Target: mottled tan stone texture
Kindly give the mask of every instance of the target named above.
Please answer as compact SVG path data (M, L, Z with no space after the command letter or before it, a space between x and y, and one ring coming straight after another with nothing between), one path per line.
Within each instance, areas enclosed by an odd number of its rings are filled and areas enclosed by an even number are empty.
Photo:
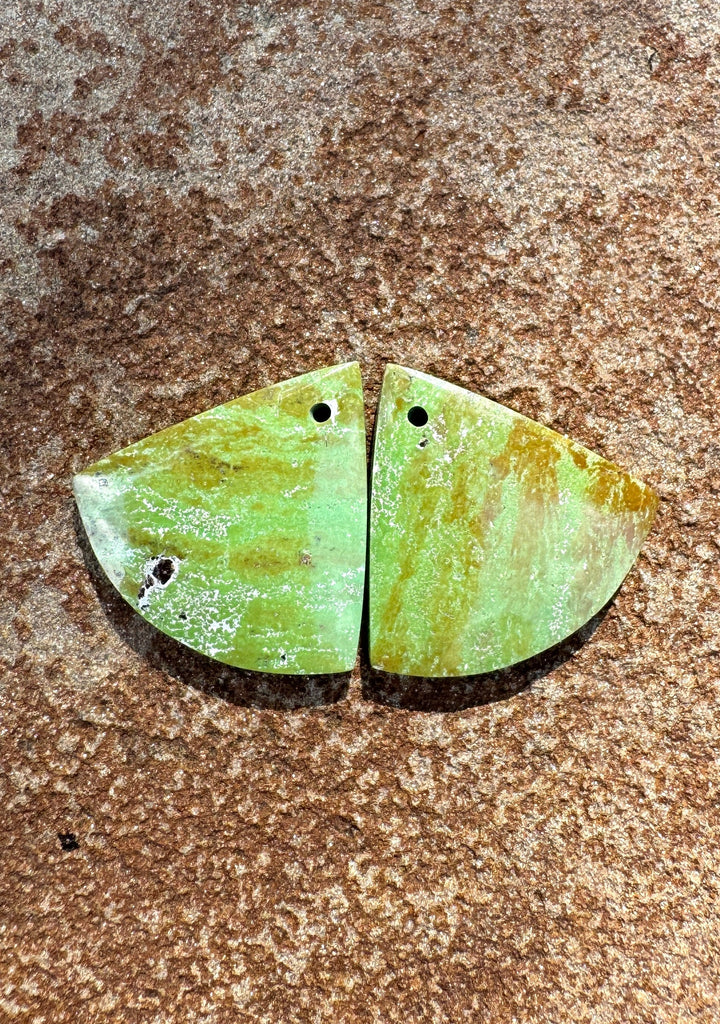
M718 499L720 492L720 126L720 8L696 0L463 2L119 2L5 0L0 5L0 174L2 545L0 740L0 1019L48 1024L236 1024L425 1024L716 1024L720 1020ZM251 675L204 660L157 633L122 601L94 563L71 499L71 475L103 455L223 401L325 364L356 359L363 365L369 429L385 362L392 359L484 394L570 436L648 483L663 499L653 532L615 600L576 637L527 665L472 680L407 680L370 671L364 654L351 675L300 679Z

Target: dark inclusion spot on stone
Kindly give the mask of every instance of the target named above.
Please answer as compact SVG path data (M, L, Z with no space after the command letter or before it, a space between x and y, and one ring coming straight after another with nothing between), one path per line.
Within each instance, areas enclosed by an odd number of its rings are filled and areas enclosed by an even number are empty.
M420 427L428 423L428 413L422 406L413 406L408 412L407 417L409 421L413 426Z
M428 442L428 438L424 438L419 442L418 446L419 448L423 448L427 446Z
M58 833L58 837L62 850L68 852L73 851L79 848L79 844L74 833L69 832L67 833Z
M312 406L310 411L313 418L316 422L325 422L331 417L332 411L329 405L323 401Z
M157 586L164 587L174 579L178 568L179 560L166 556L158 556L152 562L138 593L138 603L141 610L147 610L149 604L148 591Z
M156 562L151 571L155 579L164 586L172 579L175 572L175 565L171 559L166 557L161 557Z
M185 622L188 618L187 614L183 611L179 613L179 618Z

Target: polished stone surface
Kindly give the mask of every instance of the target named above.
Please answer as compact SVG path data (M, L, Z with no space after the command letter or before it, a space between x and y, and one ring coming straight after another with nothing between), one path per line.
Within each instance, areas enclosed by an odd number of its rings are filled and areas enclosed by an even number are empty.
M241 397L177 424L96 462L74 478L75 497L92 547L106 574L127 601L153 625L198 652L239 668L294 674L348 672L355 665L364 594L367 521L366 450L362 383L357 362L321 369Z
M658 497L638 480L577 443L497 403L419 371L390 364L385 372L376 422L372 469L369 577L370 662L374 668L414 676L461 676L505 668L539 653L567 638L597 614L616 592L636 558L657 511Z

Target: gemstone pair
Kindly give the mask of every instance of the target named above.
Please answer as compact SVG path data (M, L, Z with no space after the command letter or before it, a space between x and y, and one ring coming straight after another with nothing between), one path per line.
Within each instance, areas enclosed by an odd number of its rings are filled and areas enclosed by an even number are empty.
M227 664L265 672L315 674L348 671L355 664L363 606L368 536L370 662L375 668L411 676L460 676L502 668L541 652L576 631L612 597L633 563L652 524L659 500L647 486L587 449L545 427L483 397L420 372L391 364L386 369L378 411L372 464L369 534L364 403L359 364L349 363L320 369L218 406L104 458L73 478L76 501L95 555L120 594L154 626L193 649Z

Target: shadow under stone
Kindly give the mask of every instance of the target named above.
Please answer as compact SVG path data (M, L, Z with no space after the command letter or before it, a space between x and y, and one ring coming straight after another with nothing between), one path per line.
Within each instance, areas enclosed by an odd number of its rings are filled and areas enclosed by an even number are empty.
M347 693L351 673L316 675L285 675L245 670L226 665L191 649L163 633L148 622L125 601L107 577L92 548L79 513L76 507L73 513L73 525L88 573L94 585L105 615L116 634L151 666L208 695L219 698L238 706L280 710L318 707L340 701Z

